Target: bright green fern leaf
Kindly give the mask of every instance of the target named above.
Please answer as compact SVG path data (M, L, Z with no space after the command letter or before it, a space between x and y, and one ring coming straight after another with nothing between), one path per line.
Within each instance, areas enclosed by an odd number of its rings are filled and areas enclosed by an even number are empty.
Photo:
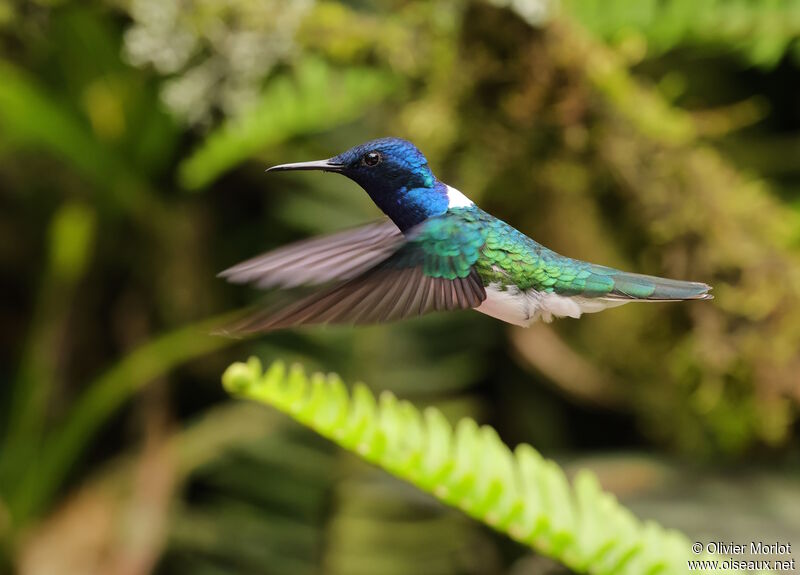
M617 502L614 496L601 490L595 477L589 472L580 473L571 486L558 464L544 458L529 445L520 445L512 452L500 439L495 430L465 417L453 428L438 409L428 408L422 413L411 404L385 391L377 401L364 384L356 384L351 394L338 376L315 374L309 378L299 366L288 370L278 361L264 373L259 359L252 358L246 363L231 364L223 376L223 384L230 393L273 406L367 460L517 540L577 571L602 575L681 574L689 572L688 561L721 559L708 555L693 555L690 540L678 532L667 530L651 522L641 522ZM718 573L733 573L719 568Z

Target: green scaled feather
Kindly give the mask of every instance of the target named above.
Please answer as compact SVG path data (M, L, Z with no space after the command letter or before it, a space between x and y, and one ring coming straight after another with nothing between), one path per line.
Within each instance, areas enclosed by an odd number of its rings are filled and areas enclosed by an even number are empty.
M614 287L614 281L605 274L594 273L592 264L564 257L544 247L504 222L475 207L450 209L449 213L457 215L466 223L480 226L485 236L485 244L475 265L485 285L494 284L501 288L513 285L522 290L532 290L570 295L600 296L609 293Z
M502 289L512 285L524 291L533 290L567 296L604 297L616 299L665 300L698 299L710 299L709 286L703 283L682 281L630 273L566 257L548 249L506 223L475 207L451 209L448 213L459 216L466 224L479 225L485 234L485 243L475 266L485 286L492 284Z
M383 265L394 268L401 268L421 266L425 275L436 278L454 279L467 277L480 256L480 248L485 244L485 233L480 223L464 219L461 214L448 213L431 218L418 226L409 234L407 243Z

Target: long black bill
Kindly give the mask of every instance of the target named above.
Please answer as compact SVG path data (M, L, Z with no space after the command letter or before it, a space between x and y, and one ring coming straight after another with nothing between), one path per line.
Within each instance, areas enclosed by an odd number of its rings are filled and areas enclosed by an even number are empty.
M336 163L329 159L324 160L292 163L278 165L271 167L266 170L267 172L276 171L290 171L313 170L317 170L333 172L340 172L344 165Z

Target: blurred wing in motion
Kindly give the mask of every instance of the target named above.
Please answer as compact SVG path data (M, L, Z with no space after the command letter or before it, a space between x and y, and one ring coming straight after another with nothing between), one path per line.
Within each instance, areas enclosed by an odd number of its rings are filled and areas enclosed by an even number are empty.
M303 325L335 323L358 324L368 324L388 322L421 315L436 311L476 308L487 297L481 281L474 269L466 278L445 279L425 276L421 268L392 269L381 266L343 284L313 294L279 310L262 310L231 325L221 333L231 335L244 335Z
M406 242L390 256L360 275L343 283L312 294L279 310L262 310L233 324L223 332L231 335L248 334L301 325L332 323L366 324L392 321L439 311L476 308L487 297L481 278L473 267L484 241L480 228L451 217L443 216L428 220L410 233Z
M350 280L387 258L401 247L405 241L403 234L390 220L382 220L365 226L297 242L261 255L236 265L218 274L232 283L251 283L260 288L284 287L289 288L304 285L316 285L336 280Z

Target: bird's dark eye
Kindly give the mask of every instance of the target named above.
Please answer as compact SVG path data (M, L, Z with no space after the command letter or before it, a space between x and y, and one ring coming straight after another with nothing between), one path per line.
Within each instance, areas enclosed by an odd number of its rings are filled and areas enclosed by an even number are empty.
M373 167L379 164L382 160L382 155L376 151L372 151L364 155L362 159L364 165L369 167Z

